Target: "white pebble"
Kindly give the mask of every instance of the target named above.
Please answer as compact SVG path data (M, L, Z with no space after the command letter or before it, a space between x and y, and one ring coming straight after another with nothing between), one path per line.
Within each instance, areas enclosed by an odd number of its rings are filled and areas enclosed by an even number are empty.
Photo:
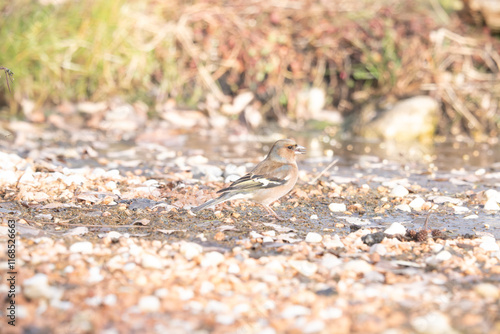
M381 256L383 256L387 254L387 250L385 246L385 245L379 243L372 245L370 248L370 254L377 254Z
M475 214L471 214L473 215L469 215L462 218L464 219L475 219L479 218L479 216Z
M190 260L196 257L202 253L203 249L199 244L194 243L190 242L186 242L181 245L180 249L180 253L188 260Z
M373 269L372 265L367 262L363 260L352 260L344 264L343 269L346 271L350 271L357 274L364 273L366 273L373 270Z
M313 232L309 232L306 237L305 240L307 242L312 243L316 243L321 242L323 238L320 234Z
M395 209L406 212L411 212L411 207L407 204L400 204L396 206Z
M342 317L343 313L342 309L333 307L328 307L324 309L322 309L319 313L319 314L321 318L326 320L331 319L337 319L341 317Z
M225 259L224 255L219 252L215 251L211 251L211 252L206 253L200 263L201 266L206 268L207 267L215 267L222 263Z
M154 255L150 254L144 254L142 257L141 264L143 268L152 269L159 269L163 268L162 262L160 258Z
M495 199L488 199L485 204L484 207L485 210L492 211L496 211L500 210L500 207Z
M486 251L490 252L494 252L500 250L500 248L498 244L496 242L495 238L489 236L485 236L481 238L482 241L479 247Z
M384 231L385 234L394 235L400 234L401 235L405 235L406 233L406 228L400 223L392 223L390 227Z
M500 290L497 286L490 283L481 283L477 285L476 285L474 289L478 294L484 298L494 299L495 300L499 298L500 296Z
M269 236L265 236L262 238L262 242L265 243L271 243L275 240L271 237Z
M281 313L281 317L286 319L295 318L299 316L303 316L308 315L312 312L309 308L299 305L291 305L293 306L289 306L282 311Z
M310 219L313 220L317 220L318 218L319 217L315 214L314 214L310 216Z
M432 312L425 315L415 318L411 320L411 324L415 331L419 333L457 333L450 325L450 319L445 315L439 312Z
M141 297L138 304L139 310L146 313L155 312L159 311L161 305L159 300L158 297L154 296L144 296L142 297Z
M322 241L323 246L328 249L337 248L343 248L345 247L340 238L338 235L334 235L333 237L327 236L324 237Z
M497 201L495 202L500 202L500 194L497 190L493 189L489 189L484 192L484 193L487 199L489 200L491 199Z
M454 209L454 213L457 214L462 214L470 212L470 209L466 208L468 207L460 206L454 206L453 209Z
M420 210L425 203L425 201L424 199L420 197L416 197L416 198L412 200L409 204L409 207L416 210Z
M409 194L409 192L405 187L401 185L396 185L391 191L389 195L393 197L403 197Z
M347 211L346 205L343 203L331 203L329 206L330 211L335 212L343 212Z
M93 248L93 244L91 242L85 241L81 241L83 242L77 242L71 245L69 250L70 250L71 253L85 253L87 254L92 252Z
M289 262L292 268L293 268L301 274L307 277L311 276L316 273L316 272L318 268L317 264L304 260L293 260Z

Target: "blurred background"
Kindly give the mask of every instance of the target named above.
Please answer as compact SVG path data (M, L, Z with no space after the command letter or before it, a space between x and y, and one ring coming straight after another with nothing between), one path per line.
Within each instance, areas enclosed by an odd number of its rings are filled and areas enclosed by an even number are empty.
M366 0L362 1L264 0L209 1L105 0L72 1L68 0L2 0L0 4L0 66L5 67L0 73L0 128L5 136L22 130L11 123L21 121L63 129L88 128L131 134L141 132L150 120L159 120L172 129L221 129L238 133L247 133L275 126L296 131L317 131L341 139L432 141L465 140L496 143L500 124L499 100L500 96L500 6L498 1L478 0ZM13 74L11 82L8 68Z

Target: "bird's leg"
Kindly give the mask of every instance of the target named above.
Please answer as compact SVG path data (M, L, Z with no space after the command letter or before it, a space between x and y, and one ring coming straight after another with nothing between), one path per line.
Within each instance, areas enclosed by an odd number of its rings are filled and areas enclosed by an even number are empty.
M282 218L275 213L270 207L266 205L262 205L268 212L269 214L275 218L280 221L284 221L285 219Z

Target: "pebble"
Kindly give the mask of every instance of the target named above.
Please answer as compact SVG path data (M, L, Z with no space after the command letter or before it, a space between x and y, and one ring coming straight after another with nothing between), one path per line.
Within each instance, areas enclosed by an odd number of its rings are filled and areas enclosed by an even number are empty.
M496 241L494 237L487 236L483 236L481 239L481 243L479 246L479 247L488 252L493 252L498 251L500 250L500 246L496 243Z
M304 260L293 260L289 262L290 266L293 268L301 274L307 277L311 276L317 272L318 268L317 264Z
M425 203L425 201L424 199L420 197L417 197L414 199L408 204L410 208L417 210L420 210Z
M337 235L332 236L334 237L328 236L323 237L322 243L324 247L328 249L339 248L343 248L345 247L340 239L341 238Z
M395 209L406 212L411 212L411 207L407 204L400 204L396 206L395 205Z
M274 242L274 239L272 237L268 236L264 236L262 239L262 242L265 243L270 243Z
M350 271L357 274L364 273L366 273L373 270L373 266L364 260L357 259L359 260L352 260L344 264L343 268L347 271Z
M143 268L150 269L162 269L163 267L162 261L161 258L151 254L144 254L142 257L141 264Z
M343 203L331 203L329 206L330 211L335 212L343 212L347 211L347 208L345 204Z
M310 219L313 220L317 220L318 219L318 215L314 214L310 216Z
M493 284L489 283L480 283L474 287L474 291L484 298L490 298L495 300L500 298L500 288Z
M470 212L470 209L466 208L468 207L460 206L454 206L453 209L454 209L454 213L457 214L462 214Z
M500 194L497 190L493 189L489 189L484 192L484 193L487 199L490 200L490 199L495 201L499 203L500 203Z
M182 243L180 249L180 253L188 260L190 260L198 256L203 252L203 247L198 244L191 242L184 242L186 243Z
M89 270L89 276L87 280L88 283L97 283L103 280L104 279L103 275L102 275L99 267L91 267Z
M315 320L308 322L303 328L303 332L306 333L318 333L323 331L325 327L325 323L323 321L319 320Z
M495 199L488 199L484 205L484 210L491 211L496 211L500 210L500 206L499 205Z
M300 316L305 316L310 314L311 310L308 308L304 306L298 305L293 305L285 308L281 313L281 317L287 319L294 318Z
M452 258L452 254L448 251L444 250L437 254L429 257L425 260L426 263L433 266L436 266L443 262Z
M452 334L457 332L450 327L450 322L449 318L445 315L439 312L432 312L423 316L417 317L411 320L411 324L415 331L419 333L438 334Z
M464 219L475 219L479 218L479 216L475 214L471 214L473 215L469 215L462 218Z
M109 294L104 297L102 302L103 304L108 306L112 306L116 305L117 300L117 296L114 294Z
M160 310L160 306L161 306L159 298L155 296L144 296L140 298L138 303L138 307L141 312L148 313L157 312Z
M17 179L18 180L15 172L11 170L0 170L0 184L8 185L17 183Z
M193 177L198 178L205 177L206 180L212 182L221 180L223 173L223 171L219 167L211 165L207 165L204 164L200 165L194 165L192 168Z
M229 314L217 314L217 315L215 319L217 323L224 325L231 325L235 322L235 318L233 315Z
M404 186L400 185L396 185L391 191L389 195L393 197L403 197L409 194L409 192Z
M370 247L370 254L378 254L381 256L383 256L387 254L387 250L384 244L376 243Z
M205 268L208 267L216 267L225 260L225 256L219 252L215 251L211 251L211 252L206 253L200 263L201 266Z
M317 243L321 242L323 238L322 235L319 234L314 232L309 232L306 237L305 240L306 242L313 243Z
M77 242L71 245L69 250L70 250L71 253L83 253L87 254L92 252L93 248L93 244L91 242L85 241L81 241L83 242Z
M327 307L327 308L320 310L319 315L322 319L326 320L333 319L337 319L341 317L342 317L343 313L342 309L334 307Z
M26 297L30 299L37 299L58 300L62 295L63 291L48 285L48 276L42 273L39 273L23 281L23 292Z
M401 235L405 235L406 233L406 228L400 223L392 223L390 227L383 232L386 234L393 235L397 235L397 234Z

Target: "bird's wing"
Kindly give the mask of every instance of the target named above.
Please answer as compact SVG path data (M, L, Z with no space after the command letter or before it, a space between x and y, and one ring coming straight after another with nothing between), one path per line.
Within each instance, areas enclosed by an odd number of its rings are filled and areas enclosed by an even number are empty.
M252 171L234 182L228 187L217 191L220 193L238 191L247 192L260 189L273 188L285 184L290 179L293 166L288 164L273 165L269 164L268 165L258 166Z

